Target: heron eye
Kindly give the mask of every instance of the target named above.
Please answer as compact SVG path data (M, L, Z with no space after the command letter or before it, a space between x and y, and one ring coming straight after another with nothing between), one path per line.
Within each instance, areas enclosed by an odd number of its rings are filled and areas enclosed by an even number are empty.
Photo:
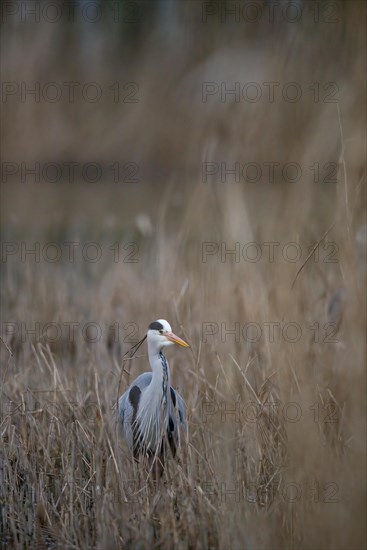
M164 332L162 328L160 331L159 329L159 333L162 334L164 334L162 333Z

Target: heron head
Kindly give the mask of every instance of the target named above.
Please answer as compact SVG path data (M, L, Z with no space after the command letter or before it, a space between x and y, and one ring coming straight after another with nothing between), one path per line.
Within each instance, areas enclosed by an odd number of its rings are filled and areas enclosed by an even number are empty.
M189 347L189 345L183 340L174 334L170 325L166 320L160 319L153 322L149 325L147 334L148 342L150 342L157 346L159 349L175 344L185 347Z

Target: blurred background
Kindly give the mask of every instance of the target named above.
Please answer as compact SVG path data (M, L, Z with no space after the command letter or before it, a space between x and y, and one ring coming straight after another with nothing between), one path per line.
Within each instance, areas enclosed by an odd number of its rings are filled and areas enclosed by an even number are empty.
M182 547L273 548L362 548L366 531L361 527L364 515L365 388L366 164L365 119L366 7L364 2L254 1L82 1L68 2L4 2L1 9L2 149L1 202L2 258L1 319L2 399L18 403L26 388L55 389L55 371L42 364L48 349L64 385L79 403L95 398L97 386L103 398L101 415L108 417L118 389L125 390L129 379L118 380L121 356L155 318L166 318L191 343L190 370L182 369L183 353L170 355L174 383L187 401L192 442L209 464L187 462L190 491L195 480L245 480L265 486L283 470L290 481L319 478L321 483L336 482L341 492L338 504L313 507L303 500L294 507L284 500L254 515L247 502L238 506L212 496L199 505L187 489L184 512L170 524ZM230 445L223 447L223 425L219 418L210 435L202 425L202 399L252 399L229 353L243 367L257 395L297 400L306 411L316 402L335 404L339 421L333 433L310 423L296 429L287 424L287 454L275 437L257 439L247 426L234 426ZM125 506L124 512L137 530L131 535L110 508L94 504L97 529L86 523L89 543L105 545L111 532L127 546L157 544L161 536ZM44 461L24 435L24 419L4 416L4 448L18 448L16 461L25 494L37 487L37 480L24 482L29 472ZM229 336L225 329L248 322L296 322L304 329L297 345L284 340L254 342ZM32 510L27 512L27 526L10 522L11 514L24 515L20 502L2 513L3 540L34 541ZM252 242L259 243L263 256L255 262L225 253ZM82 545L75 522L67 520L55 540ZM41 527L52 524L60 511L45 492ZM324 336L329 321L337 331L337 345L313 339L315 322ZM286 243L296 243L302 253L297 261L288 261L281 252ZM101 327L101 337L95 340L80 330L89 322ZM271 262L263 243L279 242L279 252ZM132 377L147 368L146 357L130 366ZM62 453L62 431L53 442L55 454ZM209 322L219 329L212 337L203 338ZM309 253L318 242L321 255L306 262ZM67 465L53 461L53 467L63 477ZM46 438L47 420L33 441ZM65 328L77 322L75 339ZM115 486L106 473L104 491ZM4 478L15 464L7 458Z
M23 164L31 170L37 162L41 164L40 185L34 186L32 173L24 177L26 185L11 186L9 199L15 204L32 201L32 207L26 209L33 219L40 204L58 205L57 214L53 213L53 224L65 222L61 216L86 217L104 200L104 222L115 220L121 226L126 220L124 208L133 215L139 210L144 211L152 198L174 187L175 198L172 208L181 200L186 204L202 175L204 162L226 163L267 162L298 162L303 168L303 177L297 188L307 188L305 180L314 176L308 167L314 163L339 162L341 151L338 104L344 129L346 154L354 161L349 168L351 184L357 189L364 167L356 160L364 149L363 138L364 80L363 61L364 29L361 20L363 2L278 2L94 2L86 0L73 5L9 2L2 10L2 54L3 160ZM275 170L276 193L267 186L242 181L240 187L248 202L264 201L270 195L287 193L281 171ZM102 173L95 176L99 185L93 185L93 168L88 179L81 174L84 163L101 163ZM319 199L329 202L336 185L317 185ZM20 174L8 166L2 180L18 182ZM68 166L63 163L79 163L71 186ZM55 163L63 169L49 167L42 172L47 163ZM314 216L322 216L321 209L315 209ZM11 208L4 208L4 214L12 215ZM297 89L286 87L292 82L297 84ZM79 210L79 199L83 204L84 213ZM236 89L237 95L224 92Z

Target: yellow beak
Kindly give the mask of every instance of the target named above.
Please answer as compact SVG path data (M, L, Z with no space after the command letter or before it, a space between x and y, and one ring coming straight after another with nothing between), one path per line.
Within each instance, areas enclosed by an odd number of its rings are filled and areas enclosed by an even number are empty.
M166 332L165 335L167 339L183 347L189 347L189 344L188 344L183 340L171 332Z

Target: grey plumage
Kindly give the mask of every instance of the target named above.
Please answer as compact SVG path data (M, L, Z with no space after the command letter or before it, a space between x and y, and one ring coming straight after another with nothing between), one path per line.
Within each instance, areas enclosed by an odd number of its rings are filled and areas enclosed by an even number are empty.
M155 453L156 449L152 440L149 445L149 438L147 438L147 443L144 443L144 437L139 431L139 424L138 410L141 397L149 386L152 380L152 373L144 373L137 377L124 394L119 398L118 407L118 418L122 428L128 446L133 452L135 457L144 452ZM186 407L184 401L180 395L170 385L170 391L168 396L168 402L165 406L162 402L162 414L168 418L164 425L164 433L161 434L162 439L166 436L174 456L179 443L180 434L179 429L186 429ZM163 409L168 408L166 416ZM139 395L136 390L139 389ZM152 434L159 436L160 434Z
M125 393L119 398L118 407L118 419L129 448L136 460L142 456L148 458L148 463L155 466L155 474L161 475L163 471L166 457L169 450L172 456L176 456L176 451L180 444L180 430L186 427L186 408L183 399L171 386L169 365L161 349L176 344L185 347L189 347L187 343L173 333L169 323L162 319L150 323L146 336L132 348L134 354L147 339L149 361L152 372L142 374L135 379Z

